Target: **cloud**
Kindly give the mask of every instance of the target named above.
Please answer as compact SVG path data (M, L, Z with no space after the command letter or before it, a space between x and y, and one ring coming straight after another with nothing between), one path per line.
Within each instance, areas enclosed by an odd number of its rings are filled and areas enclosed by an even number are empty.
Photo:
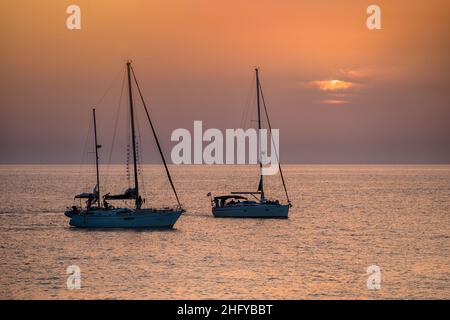
M371 68L349 69L341 69L337 70L336 75L337 78L356 83L359 85L367 85L386 81L393 82L401 81L410 77L410 73L408 68L400 66L393 67L391 66L385 66L383 67Z
M310 82L310 86L311 85L323 91L340 91L347 90L356 86L357 84L353 82L341 80L317 80Z
M382 78L382 75L391 74L390 70L380 70L372 68L348 69L342 69L342 68L333 71L320 80L314 80L306 82L306 87L316 89L320 92L320 100L316 100L321 104L328 105L343 105L351 103L358 90L353 89L358 89L367 88L373 86L378 79Z
M321 103L325 104L336 105L340 105L349 103L349 101L336 99L325 99L327 100L322 100Z
M378 72L374 69L367 68L365 69L340 69L338 70L338 74L345 79L353 80L354 81L358 81L365 80L369 78L373 78L377 73Z

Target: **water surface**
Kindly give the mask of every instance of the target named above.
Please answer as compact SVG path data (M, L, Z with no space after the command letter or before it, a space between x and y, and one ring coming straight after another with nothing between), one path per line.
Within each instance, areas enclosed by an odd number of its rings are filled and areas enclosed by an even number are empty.
M450 298L450 166L312 166L294 165L286 166L285 173L288 187L293 204L289 220L231 219L216 219L212 217L207 192L219 193L234 190L255 190L258 181L256 168L244 166L172 166L173 175L182 201L188 212L180 218L173 231L131 230L82 230L69 227L68 220L63 214L65 207L73 204L73 195L81 191L90 191L95 183L91 167L73 165L12 166L2 165L0 169L0 298L59 299L64 298L195 299L307 299ZM160 166L147 165L143 167L146 205L175 204ZM124 168L120 166L102 167L103 182L111 192L118 192L128 186ZM66 284L66 267L77 264L81 270L81 290L68 290ZM381 290L368 290L366 268L371 265L379 265L382 271ZM268 178L268 195L280 198L284 195L277 179Z

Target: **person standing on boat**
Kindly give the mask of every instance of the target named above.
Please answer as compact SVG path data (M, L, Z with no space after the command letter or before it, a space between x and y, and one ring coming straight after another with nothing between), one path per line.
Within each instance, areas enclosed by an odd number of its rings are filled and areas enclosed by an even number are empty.
M143 201L141 196L139 195L137 199L136 205L138 210L139 209L140 209L142 205Z
M92 195L93 194L89 194L88 199L86 202L86 206L88 210L91 209L92 203L94 199Z

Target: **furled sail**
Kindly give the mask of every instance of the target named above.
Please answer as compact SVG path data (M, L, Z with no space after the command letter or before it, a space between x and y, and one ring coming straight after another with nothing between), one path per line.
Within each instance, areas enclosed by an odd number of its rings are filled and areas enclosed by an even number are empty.
M97 199L98 196L97 185L96 185L91 193L85 192L79 194L74 197L76 199Z
M122 200L135 199L136 197L136 190L133 188L129 188L122 194L114 195L110 195L109 193L104 196L104 199L109 200Z

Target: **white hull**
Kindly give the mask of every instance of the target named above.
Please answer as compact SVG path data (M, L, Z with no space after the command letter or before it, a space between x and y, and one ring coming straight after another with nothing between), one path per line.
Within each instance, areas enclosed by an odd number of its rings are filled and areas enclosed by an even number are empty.
M149 209L129 210L131 209L113 209L107 210L103 209L85 212L76 215L72 215L69 223L71 226L85 228L172 228L182 213L182 210Z
M220 207L213 207L212 212L215 217L222 217L245 218L273 218L288 219L289 205L282 205L266 204L262 204L246 205L235 205Z

